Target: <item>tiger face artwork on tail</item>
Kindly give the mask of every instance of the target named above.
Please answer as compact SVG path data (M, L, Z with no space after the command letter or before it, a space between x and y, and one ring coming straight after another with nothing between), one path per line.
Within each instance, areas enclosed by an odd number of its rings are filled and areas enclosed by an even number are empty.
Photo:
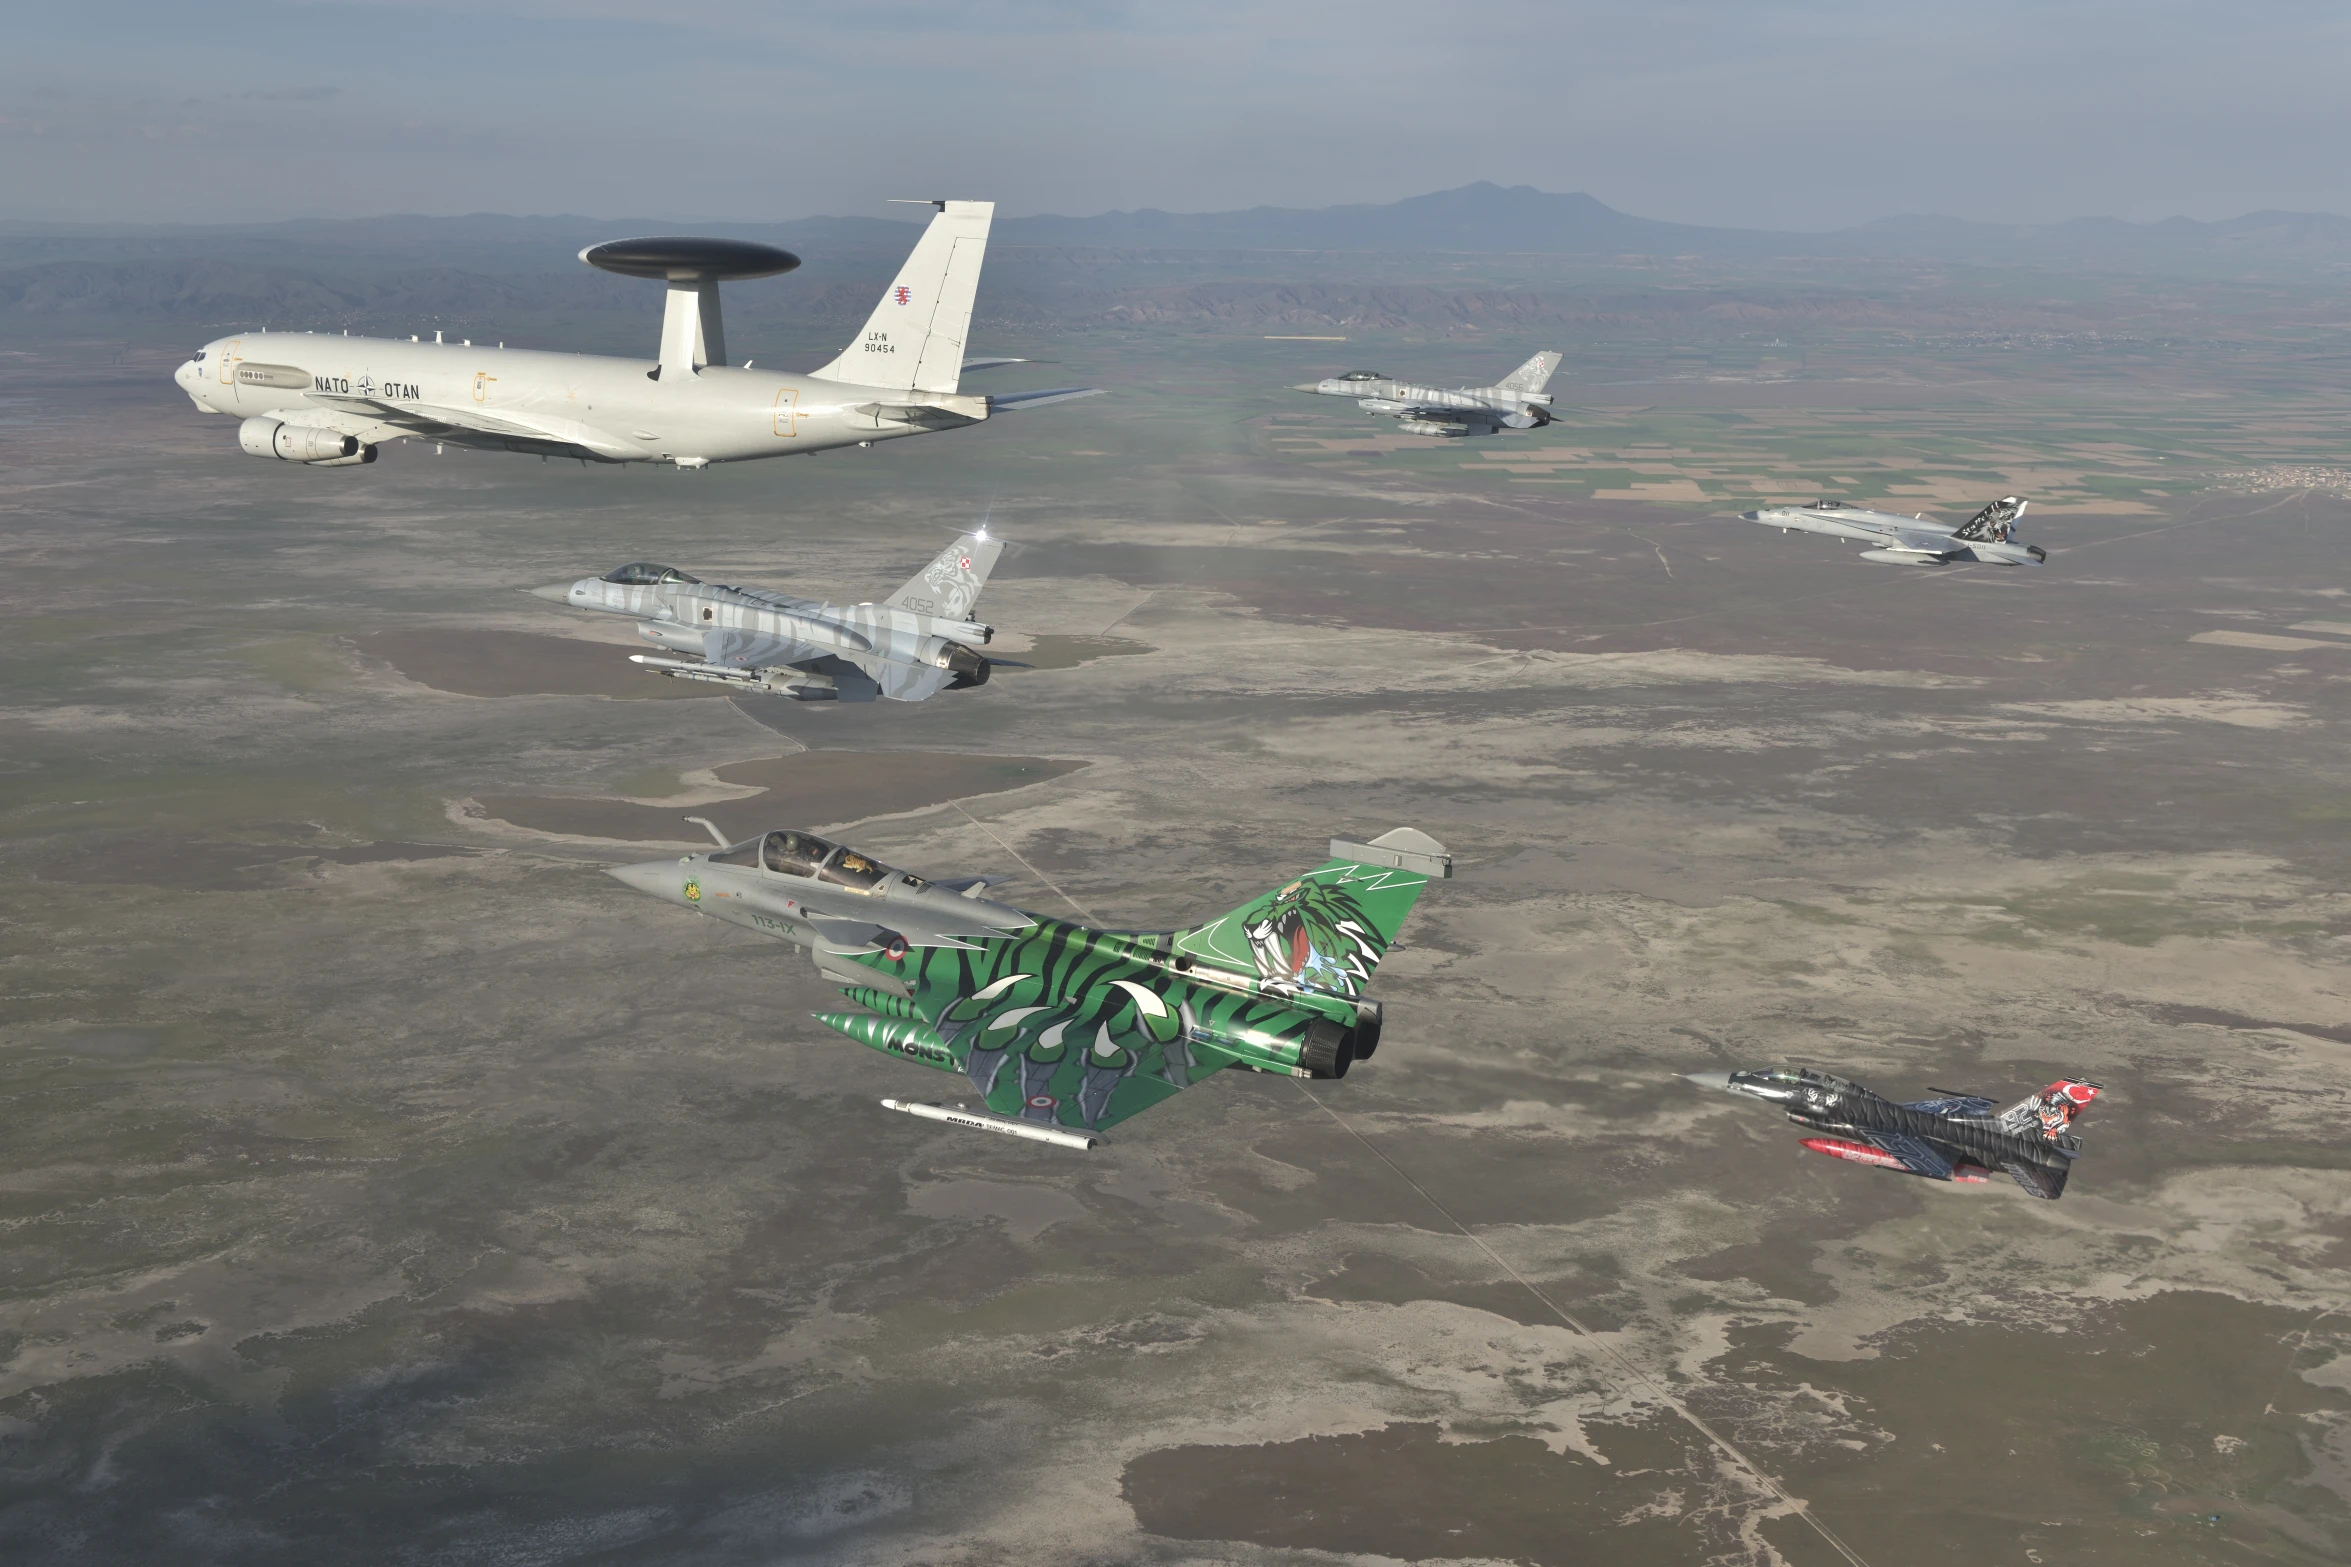
M1342 888L1307 876L1282 887L1261 908L1244 917L1243 928L1260 977L1271 990L1293 994L1307 992L1353 998L1360 996L1387 944L1353 898Z

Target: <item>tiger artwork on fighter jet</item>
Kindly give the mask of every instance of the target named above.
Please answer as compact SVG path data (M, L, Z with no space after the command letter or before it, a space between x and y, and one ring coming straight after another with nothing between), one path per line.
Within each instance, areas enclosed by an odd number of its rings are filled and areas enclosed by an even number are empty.
M1302 878L1278 890L1255 916L1243 916L1243 928L1259 973L1269 989L1291 993L1307 991L1353 997L1361 993L1387 946L1344 888Z

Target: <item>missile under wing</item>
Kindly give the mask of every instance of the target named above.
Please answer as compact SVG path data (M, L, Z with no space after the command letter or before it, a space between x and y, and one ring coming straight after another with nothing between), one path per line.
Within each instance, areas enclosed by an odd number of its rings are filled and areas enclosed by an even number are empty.
M1292 388L1321 395L1351 398L1366 412L1396 418L1403 433L1439 438L1491 435L1502 429L1536 429L1555 422L1547 387L1564 357L1555 350L1538 353L1492 386L1443 388L1390 377L1379 372L1357 371Z
M814 701L922 701L940 692L986 685L994 661L979 650L992 640L993 628L973 619L979 594L1004 545L984 528L959 536L907 583L881 603L836 604L765 589L709 583L673 567L651 562L631 562L603 575L526 590L538 597L594 613L635 617L639 635L665 652L632 657L655 674Z
M990 202L937 201L936 213L856 339L828 364L802 375L730 365L720 306L720 283L779 275L800 265L792 253L749 241L688 237L628 238L586 248L579 259L606 271L665 282L667 297L656 359L644 360L444 342L401 341L306 332L245 332L209 341L175 371L175 380L200 410L238 417L240 446L253 455L325 468L372 463L382 442L403 439L598 462L670 464L682 469L883 441L981 423L1000 413L1094 394L1095 388L1060 388L991 396L962 391L962 374L1022 360L966 357L966 340L994 208Z
M860 1010L819 1014L818 1021L854 1040L948 1075L985 1110L883 1102L940 1120L1084 1147L1111 1126L1226 1068L1337 1080L1378 1048L1384 1011L1365 991L1425 884L1451 874L1451 856L1427 835L1401 828L1363 844L1333 839L1327 861L1207 924L1169 932L1108 931L1011 908L986 898L980 878L931 881L804 832L782 831L686 858L612 867L615 878L674 904L809 948L816 966Z

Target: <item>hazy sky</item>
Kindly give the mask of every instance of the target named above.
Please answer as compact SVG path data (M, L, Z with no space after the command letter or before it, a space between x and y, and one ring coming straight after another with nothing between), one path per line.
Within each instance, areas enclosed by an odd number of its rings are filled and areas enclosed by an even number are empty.
M882 214L881 196L993 196L1008 214L1377 202L1483 179L1589 193L1640 216L1729 225L1820 229L1905 211L2033 221L2084 215L2225 217L2264 207L2351 212L2351 6L2314 0L1783 0L1471 0L1252 0L759 3L749 0L413 0L406 3L14 0L0 66L0 217L200 220L301 214L490 211L688 218Z

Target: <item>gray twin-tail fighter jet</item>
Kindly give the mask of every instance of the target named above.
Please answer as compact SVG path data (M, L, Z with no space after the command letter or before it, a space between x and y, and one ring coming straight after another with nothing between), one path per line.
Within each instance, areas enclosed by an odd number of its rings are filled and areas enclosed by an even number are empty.
M790 252L744 241L690 238L637 238L588 247L580 259L605 270L668 283L658 361L444 343L285 332L249 333L212 340L178 368L174 379L202 411L240 416L239 445L253 455L327 467L371 463L381 442L403 438L602 462L672 464L681 469L882 441L980 423L1003 411L1090 395L1097 389L1069 388L989 397L960 391L962 372L1022 361L965 358L965 342L992 217L990 202L938 201L937 213L857 339L826 366L802 376L728 365L719 302L720 281L776 275L800 265Z
M2015 541L2017 524L2030 502L2010 495L1990 503L1955 528L1917 516L1907 517L1824 499L1797 506L1774 506L1741 513L1739 519L1789 531L1798 530L1870 543L1859 557L1872 562L1939 565L1966 561L2008 565L2045 563L2047 550Z
M540 598L586 610L637 618L640 636L666 650L696 655L696 661L632 654L632 660L666 677L717 683L749 693L779 694L805 701L921 701L941 691L984 685L995 662L976 650L992 640L992 628L971 619L980 591L1003 546L983 529L961 536L885 602L841 605L759 589L707 583L674 568L653 563L626 564L600 577L524 590Z
M1552 423L1551 395L1546 389L1564 356L1547 350L1534 356L1494 386L1445 389L1397 380L1376 372L1358 371L1292 388L1299 391L1354 399L1364 411L1398 418L1401 432L1439 438L1490 435L1501 429L1536 429Z
M2082 1144L2069 1130L2073 1119L2100 1095L2100 1084L2065 1078L1999 1112L1988 1098L1937 1090L1939 1097L1908 1103L1895 1103L1845 1079L1806 1069L1779 1067L1688 1075L1691 1082L1780 1105L1792 1123L1826 1135L1801 1138L1802 1146L1836 1159L1948 1182L1983 1183L1992 1171L2004 1171L2033 1198L2054 1199L2061 1195Z

